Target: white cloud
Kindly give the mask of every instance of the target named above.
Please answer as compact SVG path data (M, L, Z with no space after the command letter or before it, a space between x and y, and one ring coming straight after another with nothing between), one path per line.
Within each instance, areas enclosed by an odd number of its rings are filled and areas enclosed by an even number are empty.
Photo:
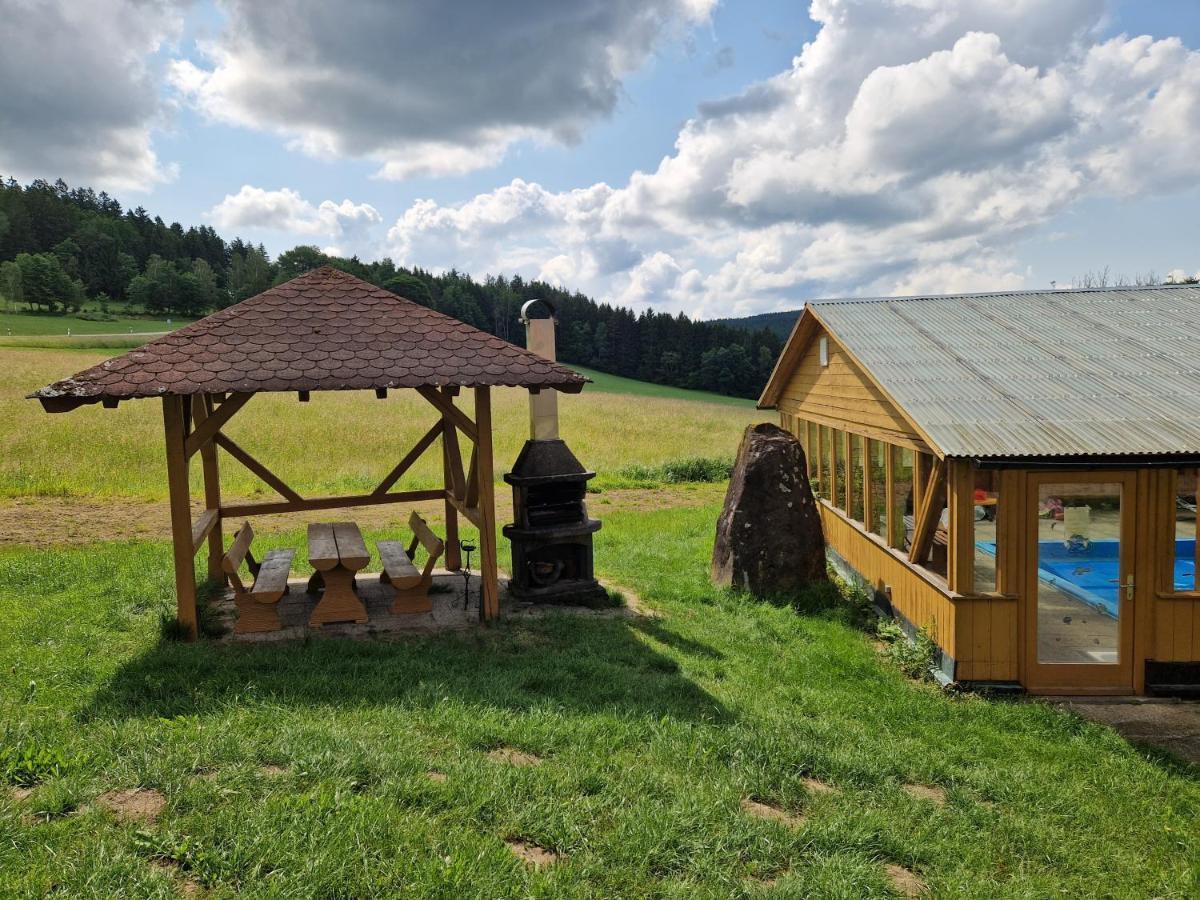
M1119 36L1101 40L1104 13L1091 0L814 0L810 13L822 28L788 69L727 100L708 103L680 131L673 151L653 172L635 172L624 186L601 185L557 193L520 179L455 206L420 200L402 215L387 234L399 262L550 277L608 300L714 316L792 306L814 294L1007 289L1026 278L1012 257L1015 242L1085 197L1167 192L1200 178L1200 56L1176 39Z
M0 19L5 25L0 61L0 171L23 179L63 177L73 182L112 190L146 190L175 176L175 168L160 161L152 146L152 130L159 125L163 113L158 88L147 58L178 36L182 27L181 2L139 2L135 0L90 0L86 4L59 0L0 0Z
M228 22L217 39L200 45L201 62L178 58L171 67L171 81L177 91L214 119L284 135L294 147L314 156L367 158L379 162L378 177L389 179L457 174L496 164L514 142L525 140L575 143L590 124L611 114L620 98L624 76L644 64L660 42L708 18L716 0L576 0L570 3L521 2L381 3L371 0L286 0L278 3L226 0Z
M228 231L247 229L280 232L299 240L320 236L337 243L325 247L325 252L340 255L361 251L369 240L372 227L382 222L382 216L374 207L366 203L356 204L347 199L339 203L326 200L315 206L293 189L268 190L244 184L237 193L228 195L208 212L207 216L218 228Z

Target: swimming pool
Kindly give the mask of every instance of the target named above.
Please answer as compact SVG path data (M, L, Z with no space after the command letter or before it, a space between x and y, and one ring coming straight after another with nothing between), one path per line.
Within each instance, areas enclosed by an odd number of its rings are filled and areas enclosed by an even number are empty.
M1085 548L1069 547L1060 541L1044 541L1039 543L1039 579L1115 618L1117 614L1119 593L1118 540L1096 540L1089 543ZM1176 590L1196 590L1195 563L1195 540L1176 540L1174 586ZM979 541L978 548L991 555L995 555L995 543Z

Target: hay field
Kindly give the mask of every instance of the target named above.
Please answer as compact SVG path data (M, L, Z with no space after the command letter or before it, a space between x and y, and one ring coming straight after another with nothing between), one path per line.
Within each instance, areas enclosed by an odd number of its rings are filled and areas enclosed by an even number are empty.
M165 491L161 403L153 400L132 401L113 411L94 406L59 415L45 414L37 402L22 399L28 392L108 358L113 351L0 348L0 497L39 496L162 499ZM313 395L310 403L300 403L294 394L256 396L227 427L228 434L303 494L370 491L435 419L434 411L413 392L395 391L384 402L365 392ZM562 432L583 462L601 474L596 483L602 486L628 466L654 466L685 457L732 457L745 425L770 417L747 403L674 389L662 396L610 392L619 386L608 382L599 390L560 396ZM528 432L526 392L502 388L494 393L495 457L498 476L513 461ZM227 497L248 497L269 491L251 474L226 457L221 479ZM425 489L440 484L440 459L432 452L402 479L399 489ZM198 465L192 479L199 489Z

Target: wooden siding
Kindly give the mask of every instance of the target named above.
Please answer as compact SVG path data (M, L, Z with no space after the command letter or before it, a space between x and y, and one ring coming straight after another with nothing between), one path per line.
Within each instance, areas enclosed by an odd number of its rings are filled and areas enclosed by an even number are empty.
M898 553L886 548L878 537L869 534L823 501L820 505L826 541L851 567L881 593L890 587L892 607L915 626L929 628L941 648L951 656L958 660L954 604L945 589L939 588L933 580L936 576L928 575L912 566Z
M833 337L817 326L778 397L777 407L781 412L927 452L929 448L909 421L845 352ZM828 340L828 366L820 364L819 347L821 336Z

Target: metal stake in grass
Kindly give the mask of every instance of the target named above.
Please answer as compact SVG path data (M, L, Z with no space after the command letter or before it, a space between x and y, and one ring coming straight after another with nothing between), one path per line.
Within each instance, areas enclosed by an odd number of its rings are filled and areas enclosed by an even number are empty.
M471 573L471 553L477 549L475 544L460 542L460 549L466 553L466 561L465 565L462 569L462 573L464 580L464 605L463 610L466 611L469 607L469 589Z

